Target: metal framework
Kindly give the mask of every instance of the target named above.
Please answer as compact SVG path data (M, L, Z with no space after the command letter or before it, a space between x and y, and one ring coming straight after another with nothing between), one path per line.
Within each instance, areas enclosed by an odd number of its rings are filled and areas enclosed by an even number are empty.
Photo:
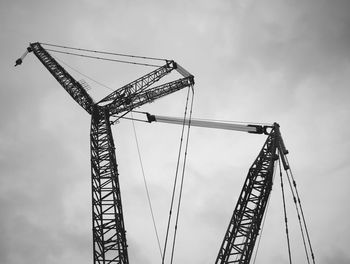
M225 235L216 260L215 264L240 263L248 264L251 258L255 242L258 235L268 199L272 188L274 168L274 164L278 157L277 153L280 143L279 125L275 123L273 128L269 135L258 156L250 168L240 195L231 219Z
M125 264L129 263L125 228L120 190L118 168L116 160L115 149L111 127L115 119L138 107L179 90L194 85L194 77L174 61L166 61L165 65L116 90L96 104L82 85L78 82L38 43L31 43L24 55L16 61L16 65L20 64L28 52L33 52L54 77L79 105L91 115L90 145L91 155L92 208L93 254L94 264L99 263L103 264L110 263ZM289 168L284 156L288 152L285 148L279 129L279 125L275 123L273 126L239 125L234 126L220 123L211 127L245 131L252 133L266 133L268 137L255 161L250 168L218 254L215 264L226 264L230 263L249 264L256 240L258 235L273 183L274 166L279 154L285 169ZM183 78L154 87L150 87L173 70L177 70ZM161 121L175 123L180 123L173 118L164 120L160 117L148 115L149 121ZM202 127L204 122L193 122Z
M127 244L119 182L118 166L116 160L114 143L111 128L111 118L115 118L116 114L124 114L133 109L184 88L189 87L194 85L194 77L190 74L174 61L166 61L165 65L116 90L96 104L80 83L75 80L39 43L31 43L26 52L21 58L16 61L16 65L21 64L24 57L28 52L33 52L36 56L54 77L79 105L91 115L91 128L90 132L91 160L92 202L93 255L94 263L112 263L129 264L128 257ZM154 87L150 86L175 69L184 77L177 80Z
M61 85L71 96L76 102L90 114L92 113L92 109L94 105L94 103L92 99L86 91L79 82L74 79L52 56L38 43L34 43L29 46L28 50L33 52L36 56L53 76Z
M93 233L93 245L94 259L95 263L129 263L128 258L125 230L120 190L114 144L108 114L97 109L92 113L90 138L91 146L91 164L92 186L92 211Z

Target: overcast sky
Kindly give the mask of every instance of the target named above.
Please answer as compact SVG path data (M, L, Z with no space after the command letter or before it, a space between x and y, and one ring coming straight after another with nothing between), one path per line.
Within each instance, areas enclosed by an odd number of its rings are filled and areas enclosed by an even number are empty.
M1 0L0 5L1 72L0 104L0 262L6 264L33 263L92 263L91 204L89 136L90 118L66 93L32 53L27 56L22 66L13 68L15 60L22 55L29 43L39 41L76 47L174 59L196 77L193 117L256 122L279 122L302 200L317 263L350 263L350 254L348 248L350 207L349 203L350 109L349 105L350 61L350 2L346 0L268 1L239 0L205 1L161 1L81 0L77 1ZM265 136L192 128L189 150L188 162L174 263L214 263L230 218L248 170L265 140ZM160 263L160 258L149 212L131 122L123 121L113 128L131 263ZM181 128L172 125L136 123L144 167L152 198L157 223L162 242L164 237ZM286 240L284 233L281 191L276 177L256 263L288 263ZM79 59L56 55L64 61L68 61L87 75L115 89L152 69ZM181 91L141 108L159 115L182 116L184 110L186 91ZM288 206L294 263L306 263L293 207ZM96 100L111 92L85 79L92 86L90 92Z

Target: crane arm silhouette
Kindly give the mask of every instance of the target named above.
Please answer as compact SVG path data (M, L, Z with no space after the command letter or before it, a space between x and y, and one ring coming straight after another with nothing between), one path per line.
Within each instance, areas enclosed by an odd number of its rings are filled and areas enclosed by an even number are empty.
M30 43L28 50L29 52L33 52L36 56L53 76L61 85L71 96L76 102L90 114L92 113L94 104L93 100L80 83L73 78L49 53L44 49L40 43L36 42L37 43ZM22 57L16 61L16 65L22 64Z
M101 100L96 104L81 84L72 77L42 46L39 42L31 43L30 44L26 52L21 58L16 61L16 66L21 64L24 57L28 52L33 52L35 55L61 85L81 107L91 114L95 105L102 106L103 110L108 109L109 114L116 114L142 105L181 89L194 84L194 77L178 64L172 60L167 60L166 64L147 74L127 84L113 92ZM174 70L175 68L184 78L174 81L149 89L150 86Z
M98 102L99 105L113 104L121 98L129 96L133 94L138 93L145 89L154 83L160 80L160 79L168 74L178 66L174 61L167 61L165 65L127 84L113 92Z
M172 60L168 60L165 65L143 76L128 84L127 84L113 92L97 103L112 115L131 110L142 105L153 101L164 96L194 84L194 77L178 64ZM153 84L174 70L175 68L183 77L183 78L160 85L156 87L148 88Z
M136 92L126 97L122 97L116 100L112 103L106 106L110 114L113 115L132 110L145 104L152 102L157 99L172 93L194 84L194 79L193 75L188 77L182 78L177 80L160 85L146 90L144 89L140 89L140 92Z
M263 147L253 164L250 168L240 195L219 251L215 264L241 263L246 264L250 263L255 243L260 231L263 218L267 205L270 193L272 189L274 169L276 160L280 157L285 168L288 169L288 165L285 156L288 152L285 147L278 124L274 123L271 131Z

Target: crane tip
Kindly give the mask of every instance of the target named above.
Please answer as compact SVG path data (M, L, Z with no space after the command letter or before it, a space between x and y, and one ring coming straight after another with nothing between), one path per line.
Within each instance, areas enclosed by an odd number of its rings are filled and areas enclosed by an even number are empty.
M20 58L16 60L16 62L15 67L22 64L22 59Z

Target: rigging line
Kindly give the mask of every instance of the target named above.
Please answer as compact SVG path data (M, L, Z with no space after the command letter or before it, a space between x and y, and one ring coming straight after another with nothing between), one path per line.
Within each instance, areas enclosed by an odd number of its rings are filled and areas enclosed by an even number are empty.
M310 247L311 255L314 264L315 264L314 254L313 251L309 234L308 229L306 223L305 217L304 215L302 206L296 183L294 176L290 167L289 168L289 172L290 170L291 177L293 181L293 185L296 192L298 201L302 216L308 241L309 247ZM286 160L289 165L289 163L288 158L286 156Z
M143 114L147 114L149 112L140 111L132 110L132 112L137 113Z
M141 59L155 60L162 61L167 61L167 59L151 57L134 55L117 53L112 52L100 51L93 50L87 49L70 47L66 46L52 44L46 43L40 43L40 44L48 46L61 48L75 50L89 52L102 54L119 56L126 57L136 58Z
M173 243L171 257L171 264L173 263L174 252L176 239L179 216L182 197L183 186L185 174L186 163L187 159L188 148L189 136L190 136L191 120L193 107L194 95L193 85L187 89L191 90L190 89L192 90L192 96L191 100L190 109L189 119L186 140L185 148L183 165L181 181L180 190L178 201L178 205L176 218L174 235L173 239ZM187 100L188 102L188 97Z
M132 110L126 110L121 116L114 114L111 116L118 118L115 120L110 122L112 126L113 125L117 123L119 123L119 119L125 118L125 120L126 119L130 119L131 118L126 118L124 117L130 112L132 112ZM133 120L141 121L143 120L139 120L135 119ZM148 123L147 120L146 122Z
M308 253L305 239L304 232L301 221L300 217L299 210L297 202L293 188L291 182L290 177L287 170L286 169L286 173L289 185L293 198L293 200L295 207L298 219L300 229L302 237L304 248L307 260L308 263L310 264L309 255L309 253Z
M133 118L133 117L131 118L123 116L119 116L115 115L113 116L116 117L119 119L124 119L129 120L142 122L146 123L150 123L148 121L140 119ZM130 111L130 112L132 116L132 112L134 111Z
M137 136L135 124L133 118L132 120L132 122L135 139L138 153L139 160L143 177L143 180L147 196L149 207L153 223L153 225L155 232L158 245L160 254L160 258L162 259L162 251L159 238L158 232L156 224L152 206L150 194L145 174L142 160L139 145L138 138ZM132 112L131 114L132 119L133 117Z
M56 50L50 49L46 49L46 51L49 51L58 53L71 55L88 58L97 59L101 60L117 62L122 63L137 65L153 67L162 67L159 65L144 63L133 62L124 60L110 59L102 57L87 55L80 54L71 52L67 52Z
M174 181L172 194L170 206L169 214L168 218L167 227L164 245L163 250L162 264L164 264L167 246L168 239L170 226L171 219L173 206L174 204L175 194L177 182L179 167L181 154L182 152L183 139L185 127L185 118L187 114L188 96L187 94L187 97L185 110L182 127L180 142L179 147L177 162L176 168Z
M284 215L285 221L286 233L288 249L289 263L292 264L291 254L290 245L289 234L288 230L287 213L286 208L285 197L283 183L282 174L281 165L280 156L278 160L279 168L280 177L281 187L282 195L283 205Z
M118 118L117 119L113 121L111 121L111 125L114 125L115 123L119 123L119 119L124 118L126 114L127 115L130 111L131 113L131 110L129 110L125 111L121 116L115 115L111 115Z
M305 238L304 233L303 226L301 222L299 211L299 209L300 208L301 213L302 211L302 209L299 197L298 200L298 205L297 203L297 199L294 193L294 192L291 181L291 177L288 172L287 170L286 172L289 183L290 188L292 193L294 202L296 209L298 217L300 229L302 234L303 244L304 242L304 247L308 263L310 263L309 258L309 252L308 254ZM311 257L313 261L315 264L314 257L310 241L308 235L306 223L307 222L303 221L305 229L305 232L307 236L310 250L311 254ZM293 183L295 189L296 185L295 181L294 180ZM298 208L298 206L299 204L299 208ZM304 218L303 219L304 221Z
M65 65L69 68L81 75L96 83L97 84L102 86L108 89L109 90L113 91L115 90L102 83L98 81L97 81L85 74L84 74L71 66L67 64L67 63L55 56L51 56L53 57L60 62Z

